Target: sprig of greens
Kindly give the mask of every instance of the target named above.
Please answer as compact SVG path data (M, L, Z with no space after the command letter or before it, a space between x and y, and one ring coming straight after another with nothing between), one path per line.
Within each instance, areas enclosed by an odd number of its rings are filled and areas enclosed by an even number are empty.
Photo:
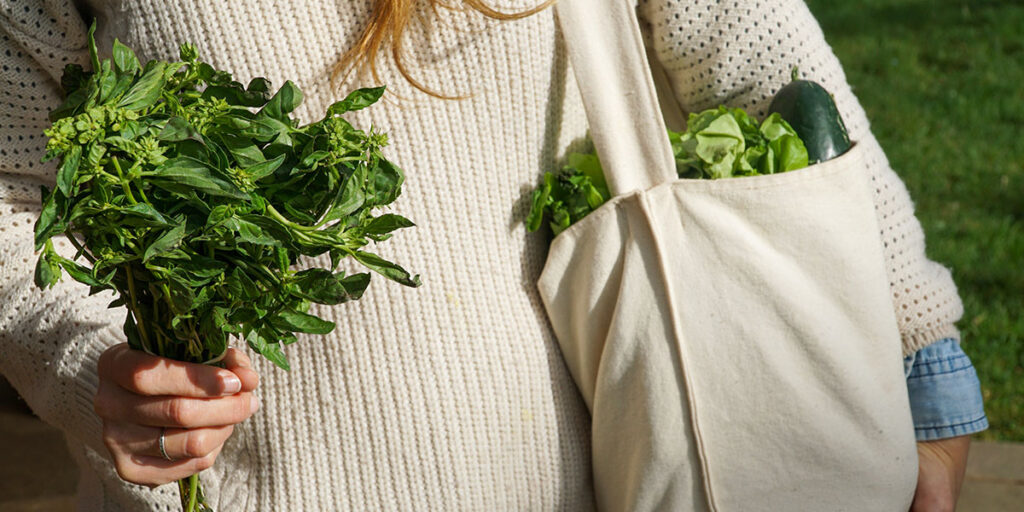
M384 133L359 131L340 115L369 106L381 97L385 88L361 89L329 107L323 120L302 126L288 116L302 102L302 92L290 81L272 94L269 81L258 77L245 86L199 59L194 45L180 46L180 62L150 61L143 66L131 50L115 40L112 59L99 61L90 30L91 72L70 64L61 79L67 98L52 114L45 160L60 159L55 190L43 189L43 209L35 229L35 247L41 250L35 276L38 287L53 287L63 271L96 291L111 289L120 295L110 306L127 306L125 332L132 347L179 360L210 363L225 354L229 335L244 337L249 346L282 368L290 367L280 346L296 341L295 333L328 333L335 324L308 313L309 303L338 304L359 298L370 281L367 273L348 275L336 269L343 258L351 257L373 271L407 286L417 286L420 280L393 263L363 249L368 243L386 240L394 230L414 225L408 219L392 213L375 214L399 197L404 174L380 153L388 141ZM300 256L314 256L330 253L332 268L291 269ZM51 238L62 233L79 249L74 259L63 258L54 251Z
M611 195L604 177L600 161L595 153L571 153L564 168L556 173L546 172L542 183L534 192L532 198L532 206L526 222L528 231L536 231L541 227L545 214L550 220L549 224L555 236L588 214L609 199Z
M110 60L98 59L93 26L89 33L92 72L77 65L67 65L61 82L67 99L52 114L44 160L60 160L55 190L42 189L43 208L35 227L35 246L40 252L34 279L39 288L53 287L64 272L97 292L112 289L119 296L109 306L127 308L123 329L131 347L178 360L215 364L226 354L230 336L243 337L251 348L285 370L290 367L281 346L295 342L297 333L325 334L336 325L308 312L311 303L334 305L360 298L370 280L369 273L346 274L337 267L348 256L375 272L409 287L421 282L398 265L364 249L369 243L387 240L395 230L414 225L408 219L392 213L376 214L399 197L404 173L383 156L381 150L389 141L384 133L356 129L340 115L370 106L382 96L384 87L357 90L329 107L323 120L302 126L288 116L302 102L302 93L290 80L272 95L269 81L258 77L244 87L229 74L199 60L195 46L182 44L178 62L150 61L143 66L132 51L115 39ZM197 474L179 482L183 511L209 510ZM300 256L315 256L330 254L331 268L292 269ZM74 258L64 258L53 249L52 237L62 234L78 249Z
M680 178L698 178L713 179L774 174L802 168L808 165L807 151L802 141L790 125L777 113L772 114L759 124L742 109L719 107L688 116L687 130L680 133L669 131L669 138L676 158L677 172Z
M741 109L720 107L689 115L686 132L667 131L674 154L678 178L691 178L712 179L773 174L802 168L808 166L808 154L803 142L789 124L778 114L772 114L759 124ZM595 153L571 153L566 164L558 173L546 172L540 186L533 191L531 208L526 221L527 231L538 231L547 217L553 236L557 235L611 198L599 159Z

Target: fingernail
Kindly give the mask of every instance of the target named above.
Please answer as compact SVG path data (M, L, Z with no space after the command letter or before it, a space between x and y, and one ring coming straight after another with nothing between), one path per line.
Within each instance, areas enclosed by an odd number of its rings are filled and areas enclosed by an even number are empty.
M258 397L254 394L252 395L251 396L251 401L250 408L253 413L259 409L260 401Z
M224 394L235 394L241 390L242 384L239 378L235 375L231 375L223 378Z

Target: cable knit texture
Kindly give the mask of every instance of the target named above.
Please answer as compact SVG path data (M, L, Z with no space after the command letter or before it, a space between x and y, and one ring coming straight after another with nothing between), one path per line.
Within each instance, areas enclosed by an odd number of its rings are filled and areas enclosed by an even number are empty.
M214 468L202 474L217 510L585 510L593 507L589 460L589 418L553 340L534 286L544 260L544 240L523 230L530 189L586 131L584 114L550 10L515 22L492 22L475 13L423 8L407 34L406 56L418 79L446 94L470 94L464 101L437 100L415 91L385 62L382 79L397 95L350 118L358 127L372 124L392 136L388 155L407 171L406 192L395 209L418 223L379 248L381 253L424 275L424 286L413 291L376 278L362 301L316 311L339 324L335 332L324 337L303 337L288 349L294 370L285 373L260 360L262 410L236 430ZM42 418L62 429L83 472L78 501L82 510L174 510L177 492L171 485L152 490L120 482L108 461L92 406L98 354L121 339L122 310L105 309L111 295L87 296L85 287L67 280L46 293L33 288L32 226L39 211L39 185L54 183L54 165L41 163L47 112L60 102L58 79L65 62L87 63L85 17L99 17L101 48L116 36L145 58L173 59L180 41L195 42L203 58L244 82L256 76L296 81L308 96L297 114L304 123L313 120L348 89L372 83L354 77L338 92L329 85L330 69L367 21L370 0L253 0L245 2L126 0L0 0L0 283L1 370ZM958 333L954 327L962 308L947 269L925 259L923 235L905 187L888 164L818 27L801 1L640 0L638 8L680 105L691 112L724 103L763 114L772 93L787 81L793 65L834 92L853 139L869 147L879 222L906 352ZM489 2L505 12L529 7L533 0ZM58 249L70 255L70 243L57 241Z

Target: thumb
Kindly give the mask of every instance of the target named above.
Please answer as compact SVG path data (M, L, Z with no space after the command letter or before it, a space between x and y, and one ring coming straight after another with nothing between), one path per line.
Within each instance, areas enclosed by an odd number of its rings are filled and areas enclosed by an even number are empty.
M223 361L225 369L231 371L237 375L243 384L240 392L250 392L258 387L260 379L256 371L252 367L251 359L242 351L235 348L229 348L227 353Z

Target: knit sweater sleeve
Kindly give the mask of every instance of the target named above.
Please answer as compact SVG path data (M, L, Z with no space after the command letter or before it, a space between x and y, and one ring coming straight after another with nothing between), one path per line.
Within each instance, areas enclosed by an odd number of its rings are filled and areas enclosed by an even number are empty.
M954 324L962 315L962 304L949 271L926 257L923 230L914 215L913 205L905 185L893 170L871 132L865 113L852 92L839 62L827 44L817 23L802 0L638 0L638 11L652 50L667 76L671 91L683 111L695 112L722 104L743 108L759 117L763 117L774 93L789 81L793 67L798 66L802 77L819 82L833 94L852 139L860 145L870 169L876 209L895 309L902 338L904 354L909 354L940 339L960 337Z
M108 293L88 296L88 288L66 277L55 287L46 291L35 288L33 277L35 261L33 227L40 210L40 184L52 188L56 174L54 165L40 163L44 150L48 112L62 101L58 82L65 63L87 61L86 26L71 1L45 0L0 0L0 195L0 305L0 370L41 418L102 453L101 424L93 410L92 399L97 385L96 360L105 348L123 339L117 320L118 313L105 307L114 297ZM54 238L55 248L67 258L75 254L71 245L65 238Z

